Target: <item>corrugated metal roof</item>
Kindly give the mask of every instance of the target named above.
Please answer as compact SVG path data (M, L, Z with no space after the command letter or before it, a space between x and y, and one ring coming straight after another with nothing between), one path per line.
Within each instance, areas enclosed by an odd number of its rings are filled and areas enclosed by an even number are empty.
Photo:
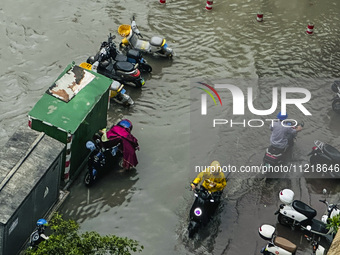
M1 185L0 198L0 223L5 224L12 216L30 193L35 186L64 148L64 144L40 132L35 131L26 126L18 129L8 141L0 150L0 181Z

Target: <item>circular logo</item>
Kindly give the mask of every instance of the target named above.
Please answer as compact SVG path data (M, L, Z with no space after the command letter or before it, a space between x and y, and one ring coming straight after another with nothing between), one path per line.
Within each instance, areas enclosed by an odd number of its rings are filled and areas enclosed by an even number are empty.
M36 231L32 234L31 239L32 237L32 241L36 242L40 237L38 231Z
M194 214L197 216L201 216L202 212L203 211L199 208L197 208L194 210Z

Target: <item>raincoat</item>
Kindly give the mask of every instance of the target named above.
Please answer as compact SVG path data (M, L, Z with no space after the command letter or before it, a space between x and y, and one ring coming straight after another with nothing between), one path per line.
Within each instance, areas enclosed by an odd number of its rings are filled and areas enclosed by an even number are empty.
M194 179L193 184L197 185L198 184L203 180L203 182L202 186L206 189L211 192L223 191L223 190L227 183L223 172L213 173L215 174L211 173L207 168L206 171L207 172L202 172L198 174L198 176ZM216 185L215 187L211 186L214 182Z
M122 147L123 161L123 167L127 169L131 167L135 167L138 163L137 157L135 151L139 148L138 141L130 132L130 130L120 126L116 125L117 126L114 126L106 133L107 137L110 141L115 140L119 140L119 144L120 142Z

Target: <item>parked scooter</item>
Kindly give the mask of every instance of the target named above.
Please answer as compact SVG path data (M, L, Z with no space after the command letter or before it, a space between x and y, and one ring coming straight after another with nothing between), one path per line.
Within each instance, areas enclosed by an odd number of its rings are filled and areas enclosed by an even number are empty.
M329 219L333 218L335 216L340 214L340 209L338 204L334 204L330 203L325 199L323 200L318 200L323 203L327 206L327 210L326 211L322 217L321 220L326 224L330 223L329 222ZM324 189L323 192L324 195L326 195L328 190Z
M340 169L340 153L337 149L332 146L328 144L326 144L318 140L314 141L315 146L313 147L311 152L307 155L310 156L310 164L314 166L314 167L318 166L322 167L325 166L328 168L325 170L329 171L331 165L335 168L337 167L339 169L332 169L335 173L339 173Z
M135 152L138 148L138 141L131 133L133 127L131 121L124 119L117 123L119 124L113 126L110 130L106 132L106 128L102 130L102 134L95 134L92 141L87 141L86 146L91 152L88 159L88 169L84 177L84 182L86 186L91 186L97 179L99 175L107 166L108 161L113 158L122 158L120 165L124 168L128 169L137 165L138 161Z
M200 227L206 225L216 210L220 202L221 198L222 192L216 192L212 193L207 190L201 186L202 187L194 189L194 193L196 198L191 208L189 216L189 227L188 225L189 238L193 237L195 233L197 233Z
M36 224L36 226L35 230L31 233L30 237L29 244L28 243L30 249L35 249L42 241L47 240L50 238L44 234L46 227L48 223L45 219L39 219Z
M125 61L118 61L114 60L111 56L111 50L108 42L103 42L98 53L94 56L89 57L86 62L92 65L92 70L108 77L121 83L126 84L132 84L137 87L142 87L145 83L144 79L141 76L140 72L138 68L138 64L133 64L129 62Z
M107 45L109 48L110 55L115 61L122 62L129 62L133 64L139 63L138 64L138 69L142 71L143 72L148 72L148 73L152 72L152 68L143 57L141 52L137 50L133 49L129 49L126 53L126 55L125 55L118 50L113 40L116 37L110 33L108 37L108 40Z
M340 114L340 81L334 81L334 82L331 87L332 91L336 93L336 96L331 100L333 101L332 104L332 108L335 112Z
M332 230L327 229L327 221L328 217L332 217L339 214L340 210L335 206L329 204L324 201L319 200L327 205L328 205L327 218L325 223L325 218L323 215L323 221L318 220L314 218L317 214L316 210L312 208L303 202L298 200L294 200L294 192L289 189L284 189L279 192L279 198L282 203L279 208L275 213L275 215L278 215L278 220L280 224L294 228L298 227L302 230L308 230L306 226L311 226L310 232L317 235L322 236L327 236L332 240Z
M263 224L259 229L259 234L261 238L268 241L268 243L266 246L262 248L260 252L264 254L265 255L275 255L279 254L284 255L295 255L296 251L297 251L297 247L295 244L284 238L280 237L275 234L275 227L272 226L267 224ZM315 239L314 241L314 234L312 238L306 235L307 240L310 241L313 248L313 250L312 254L319 255L325 255L325 248L319 244ZM307 228L310 229L310 226Z
M288 145L287 147L283 149L275 147L276 146L271 145L267 148L263 159L263 163L264 165L277 166L283 164L288 151L291 149L294 144L294 139L296 139L296 135L289 140ZM295 123L293 123L288 121L284 121L285 125L291 125L293 129ZM297 124L297 126L301 126L302 127L304 126L304 122L302 122Z
M139 39L139 37L143 38L136 24L134 16L133 17L131 25L120 25L118 29L118 33L123 37L122 41L120 44L120 48L122 49L126 48L126 50L130 49L134 49L151 54L158 55L164 57L168 57L170 58L174 56L174 51L166 44L166 39L157 36L153 36L150 41L144 40Z
M134 104L134 102L128 94L127 94L125 88L124 90L124 85L117 81L113 80L112 84L110 86L110 98L116 102L125 106L129 106ZM92 69L92 65L88 63L82 62L79 66L85 69L90 70Z

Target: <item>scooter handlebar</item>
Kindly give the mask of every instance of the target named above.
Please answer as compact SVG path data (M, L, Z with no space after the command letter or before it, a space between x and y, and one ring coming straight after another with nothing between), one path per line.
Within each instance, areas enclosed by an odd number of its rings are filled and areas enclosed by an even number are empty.
M116 35L112 35L112 33L110 33L108 39L109 37L109 41L112 42L112 40L116 38Z

